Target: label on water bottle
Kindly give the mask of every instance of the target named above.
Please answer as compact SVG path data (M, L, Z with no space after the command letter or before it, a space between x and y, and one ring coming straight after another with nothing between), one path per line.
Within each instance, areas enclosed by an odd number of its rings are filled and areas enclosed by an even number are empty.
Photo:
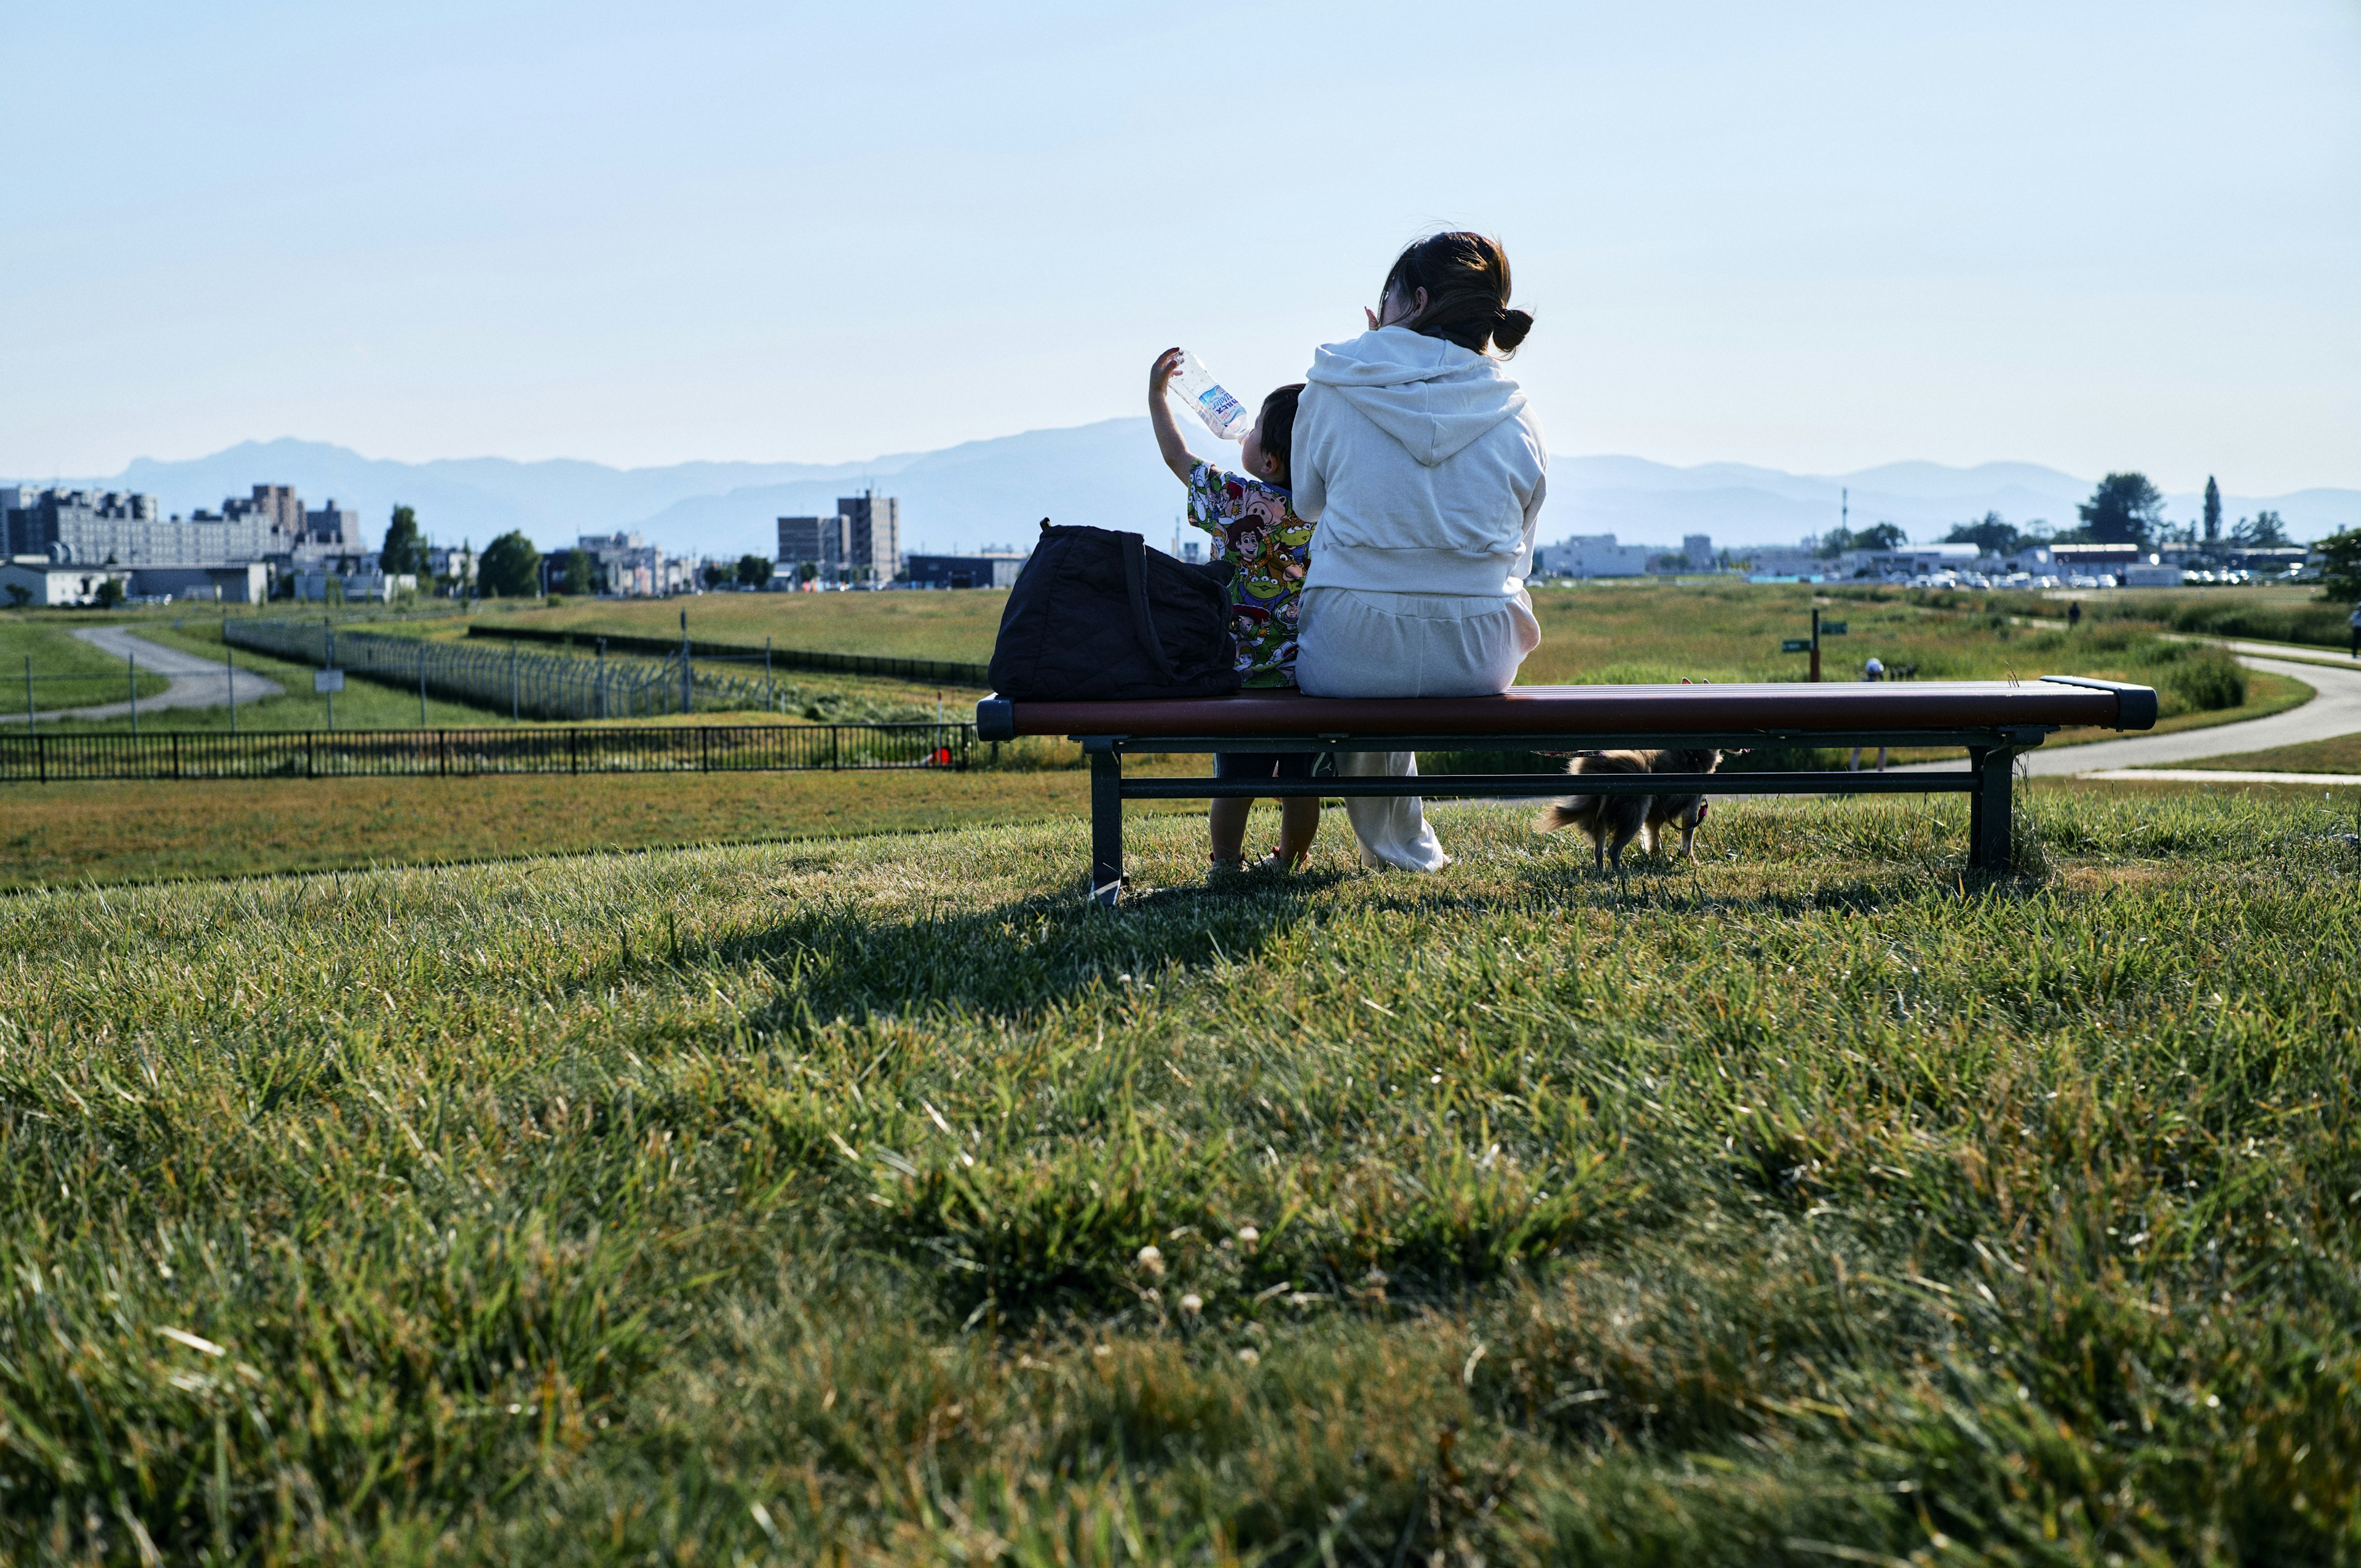
M1205 391L1199 400L1200 415L1212 429L1224 434L1243 417L1245 411L1242 404L1224 389L1217 385Z

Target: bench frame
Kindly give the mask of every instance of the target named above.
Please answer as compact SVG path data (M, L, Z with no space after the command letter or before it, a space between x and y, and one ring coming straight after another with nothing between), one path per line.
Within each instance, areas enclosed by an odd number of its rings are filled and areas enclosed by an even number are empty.
M1090 897L1113 908L1123 887L1124 802L1130 799L1344 797L1541 798L1576 795L1894 795L1966 794L1970 799L1968 867L1981 875L2005 875L2012 868L2014 760L2056 732L2055 723L1943 727L1773 728L1713 731L1489 731L1384 734L1317 731L1274 736L1075 732L1091 768L1092 843ZM1661 748L1739 750L1874 746L1961 747L1968 752L1965 768L1907 772L1838 771L1623 774L1504 773L1249 779L1126 776L1123 759L1131 755L1268 751L1348 752L1519 751L1548 753ZM2118 692L2127 703L2118 727L2146 729L2155 721L2155 695L2146 688L2092 679L2052 676L2047 682ZM1015 734L1011 703L994 696L979 705L979 730L988 736Z

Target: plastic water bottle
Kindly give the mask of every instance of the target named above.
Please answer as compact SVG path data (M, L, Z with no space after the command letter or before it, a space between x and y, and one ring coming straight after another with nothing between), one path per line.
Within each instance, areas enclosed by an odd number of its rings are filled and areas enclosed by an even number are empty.
M1184 350L1178 370L1170 384L1213 433L1225 440L1243 441L1255 426L1256 414L1217 382L1204 365L1194 354Z

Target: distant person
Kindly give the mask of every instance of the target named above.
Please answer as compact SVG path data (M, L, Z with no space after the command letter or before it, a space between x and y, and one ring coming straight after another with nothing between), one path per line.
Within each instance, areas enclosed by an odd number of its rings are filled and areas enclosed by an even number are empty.
M1872 656L1865 662L1863 679L1873 683L1885 679L1885 667L1880 659ZM1876 771L1882 773L1887 769L1887 747L1880 746L1877 750ZM1863 748L1856 745L1851 753L1850 771L1858 772Z
M2070 601L2067 618L2070 632L2078 628L2083 614L2081 600Z
M2348 623L2351 632L2351 650L2348 656L2361 660L2361 602L2356 602L2354 610L2348 618Z
M1316 350L1295 432L1292 464L1296 514L1317 524L1303 597L1298 684L1308 696L1340 697L1476 696L1505 691L1541 635L1525 587L1545 485L1546 450L1521 389L1493 356L1515 351L1533 323L1529 313L1510 307L1510 267L1498 242L1477 234L1451 231L1411 244L1391 265L1364 335ZM1350 799L1345 806L1366 864L1430 872L1449 864L1415 797ZM1351 775L1415 774L1414 752L1340 753L1339 771Z
M1239 675L1247 688L1286 688L1296 685L1298 610L1314 526L1296 514L1289 488L1290 451L1301 383L1281 387L1266 397L1254 428L1245 435L1238 474L1218 469L1191 454L1171 411L1166 389L1180 367L1181 350L1172 347L1152 362L1148 398L1151 422L1164 462L1188 489L1188 521L1209 535L1213 560L1235 563L1229 590ZM1254 864L1256 870L1290 870L1306 861L1321 822L1320 801L1309 796L1281 799L1279 843ZM1210 872L1215 878L1244 869L1244 837L1253 802L1250 798L1214 799L1209 812ZM1217 752L1215 773L1221 779L1310 779L1315 751Z

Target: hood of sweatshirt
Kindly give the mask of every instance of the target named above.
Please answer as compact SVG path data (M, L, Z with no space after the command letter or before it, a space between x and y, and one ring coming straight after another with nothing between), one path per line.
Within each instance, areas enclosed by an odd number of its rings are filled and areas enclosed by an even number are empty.
M1397 442L1422 465L1439 466L1524 408L1525 395L1492 357L1395 324L1371 331L1352 341L1318 347L1307 380L1331 389Z

